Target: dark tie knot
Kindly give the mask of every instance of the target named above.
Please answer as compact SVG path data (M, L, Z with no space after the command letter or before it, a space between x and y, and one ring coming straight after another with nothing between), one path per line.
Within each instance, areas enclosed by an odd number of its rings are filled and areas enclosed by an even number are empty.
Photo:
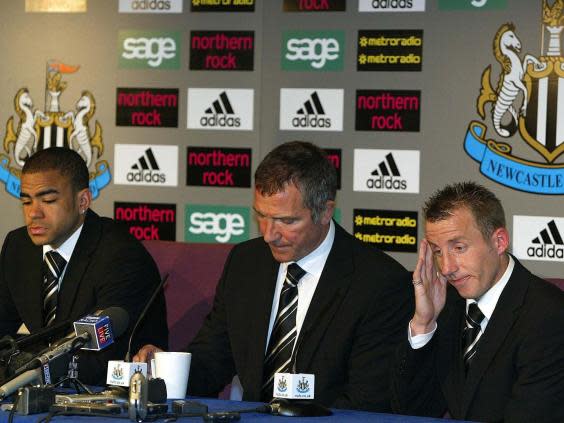
M299 281L307 272L300 267L297 263L292 263L288 265L287 270L286 279L289 284L293 286L296 286Z
M467 324L472 327L476 327L480 326L481 323L485 317L484 315L477 304L477 303L474 302L469 305L468 310L466 317Z
M52 250L45 253L45 258L49 265L53 267L54 274L60 276L64 269L66 265L66 260L57 252Z

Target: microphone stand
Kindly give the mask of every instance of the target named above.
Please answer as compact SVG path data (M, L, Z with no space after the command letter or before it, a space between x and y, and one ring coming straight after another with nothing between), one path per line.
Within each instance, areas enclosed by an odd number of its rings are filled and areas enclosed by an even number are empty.
M78 361L79 357L77 355L73 355L68 365L68 371L67 376L59 381L52 385L54 389L55 388L62 385L66 383L70 386L71 384L75 389L77 394L81 394L81 389L85 392L92 395L93 393L83 382L78 379Z

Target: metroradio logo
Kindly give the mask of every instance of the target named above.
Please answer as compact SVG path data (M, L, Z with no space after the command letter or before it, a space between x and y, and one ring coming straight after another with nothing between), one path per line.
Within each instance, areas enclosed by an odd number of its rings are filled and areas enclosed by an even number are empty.
M253 130L253 99L254 93L252 89L206 89L190 88L188 91L188 112L187 127L194 129L214 129L237 130Z
M419 151L407 150L377 150L355 149L354 154L354 191L361 191L413 193L419 193Z
M514 237L515 255L519 258L534 260L557 261L564 261L564 242L561 228L564 229L564 218L548 217L520 216L514 216Z
M115 184L150 185L154 185L177 186L177 180L178 146L150 146L131 144L116 144L115 149L116 173Z
M314 90L300 89L281 89L280 104L280 130L306 130L329 131L342 131L343 125L343 90L339 89L318 89Z

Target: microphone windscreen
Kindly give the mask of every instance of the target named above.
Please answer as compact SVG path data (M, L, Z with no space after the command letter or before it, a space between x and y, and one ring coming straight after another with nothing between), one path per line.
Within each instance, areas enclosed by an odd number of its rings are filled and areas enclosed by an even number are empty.
M148 401L154 403L166 403L167 399L167 394L166 385L164 380L160 378L154 378L148 380Z
M129 325L129 316L126 310L120 307L114 307L110 307L103 310L98 314L101 316L108 316L111 322L114 338L118 338L120 336L126 331Z

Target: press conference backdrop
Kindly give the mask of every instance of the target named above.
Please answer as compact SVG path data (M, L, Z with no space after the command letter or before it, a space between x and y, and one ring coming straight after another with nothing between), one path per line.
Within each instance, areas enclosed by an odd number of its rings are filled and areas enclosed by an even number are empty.
M22 223L19 201L19 171L28 152L49 145L69 145L83 155L90 169L95 211L124 221L139 239L167 239L182 242L239 242L259 234L251 212L253 170L269 150L283 142L298 139L312 141L326 149L340 176L337 220L360 239L384 249L410 269L415 266L417 245L423 233L420 210L424 200L437 188L454 181L474 180L492 189L503 202L512 235L512 251L535 272L546 277L562 277L564 257L564 114L562 14L551 0L544 12L541 0L207 0L84 0L75 2L27 0L0 3L1 52L0 118L3 141L0 160L1 237ZM69 4L80 9L70 12L57 9Z

